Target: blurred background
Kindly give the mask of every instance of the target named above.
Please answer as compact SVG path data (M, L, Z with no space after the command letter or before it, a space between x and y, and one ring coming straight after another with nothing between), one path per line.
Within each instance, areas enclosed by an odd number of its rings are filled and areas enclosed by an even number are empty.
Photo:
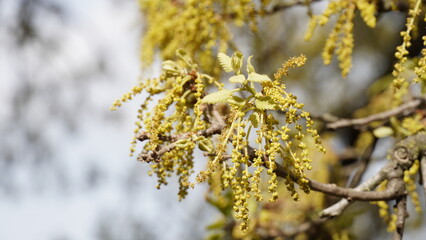
M135 158L128 156L138 101L130 102L116 112L108 111L110 104L134 85L139 77L153 76L159 72L158 60L151 70L141 71L139 53L143 22L136 0L0 0L0 133L0 240L25 240L29 239L63 240L105 239L110 240L169 239L202 239L205 235L205 227L220 215L204 201L206 185L199 185L180 203L177 197L177 185L171 184L160 191L155 189L156 179L147 176L148 165L137 162ZM294 70L287 82L288 88L306 104L306 109L318 114L329 112L340 117L350 117L352 112L368 102L367 88L375 80L389 73L392 69L393 53L399 41L398 33L404 26L404 15L400 13L387 13L379 17L378 27L373 30L366 27L358 15L355 32L354 65L348 79L342 79L336 61L326 67L322 64L321 51L330 26L321 29L310 43L301 41L308 22L306 7L295 7L268 17L259 22L260 33L252 33L248 27L233 28L234 36L245 55L255 54L259 72L272 73L288 57L305 53L308 57L308 64L301 70ZM375 210L362 216L354 226L355 231L366 234L375 233L378 239L389 237ZM384 161L387 149L393 142L385 139L379 141L369 174L373 174ZM353 140L349 132L337 132L333 151L340 155ZM411 217L412 223L406 230L407 239L422 239L422 231L416 230L425 219ZM325 3L313 4L315 14L325 8Z
M71 1L55 0L0 0L0 99L2 103L0 109L0 214L0 240L18 240L43 239L48 240L121 239L125 240L154 239L202 239L205 226L214 216L204 201L205 186L200 186L190 193L186 201L178 202L176 184L158 191L155 187L156 179L147 176L148 165L137 162L134 157L129 157L129 148L136 116L137 103L129 103L117 112L109 112L110 104L134 85L141 74L139 56L140 37L142 28L141 16L136 0L75 0Z

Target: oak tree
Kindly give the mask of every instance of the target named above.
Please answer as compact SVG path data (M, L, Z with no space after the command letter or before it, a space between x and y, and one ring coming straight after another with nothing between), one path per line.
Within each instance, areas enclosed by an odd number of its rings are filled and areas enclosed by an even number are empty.
M425 120L426 40L424 22L426 6L421 0L300 0L282 1L262 0L258 1L240 0L172 0L148 1L140 0L140 6L145 21L141 49L143 70L156 61L162 61L160 76L142 79L128 92L114 102L110 109L114 110L137 95L141 95L140 105L130 151L137 154L137 160L149 164L151 168L150 174L158 179L157 189L171 181L179 181L178 198L183 199L194 186L205 181L210 187L205 199L224 216L209 226L209 239L353 239L358 235L350 229L353 221L361 212L347 210L354 202L366 202L373 205L395 239L402 239L407 213L407 198L413 203L419 215L422 209L417 190L424 191L426 186L426 146ZM346 111L335 112L338 116L325 112L312 114L288 85L300 74L309 85L312 68L304 69L306 63L320 54L325 65L334 64L340 69L340 81L348 81L352 74L353 56L356 52L356 29L360 24L371 29L361 31L363 41L378 41L373 34L380 25L386 14L388 19L404 16L405 28L393 30L401 39L398 45L392 47L389 61L393 64L362 91L368 92L368 102L364 94L358 95L364 103ZM292 24L280 24L281 18L275 17L295 9L300 9L298 19L289 19L295 23L305 17L305 35L279 37L273 36ZM376 147L382 139L393 139L395 144L387 149L387 162L375 173L366 178L364 174L371 164L373 152L382 151ZM289 37L297 38L296 42L305 41L293 56L279 55L278 46L284 48L293 41ZM325 91L333 91L333 86L327 86L328 79L320 79ZM195 171L195 164L205 166L204 170ZM340 147L333 143L346 140L347 144ZM281 62L280 67L275 64L276 58Z

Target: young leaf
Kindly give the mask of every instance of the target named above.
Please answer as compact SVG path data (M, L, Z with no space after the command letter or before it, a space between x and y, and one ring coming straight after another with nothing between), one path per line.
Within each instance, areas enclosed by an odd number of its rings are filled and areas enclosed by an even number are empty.
M183 49L177 49L175 53L177 57L184 61L188 66L191 66L193 64L192 60Z
M170 60L167 60L162 63L162 69L167 72L176 73L180 73L180 70L177 64L174 62Z
M258 113L256 112L255 112L251 115L250 115L249 119L251 123L253 126L253 127L257 128L259 124L260 120L260 117Z
M212 104L216 103L225 102L232 96L232 92L226 89L211 93L205 96L201 101L203 103L208 103Z
M377 128L373 130L373 132L374 136L378 138L382 138L387 137L393 135L394 132L392 128L384 126Z
M225 72L229 72L233 71L232 62L230 57L223 53L218 53L218 56L219 62L221 66Z
M255 70L251 63L251 60L253 56L249 56L247 60L247 73L249 74L255 72Z
M251 73L249 73L247 81L248 79L248 81L259 82L264 82L271 81L271 80L267 75L263 75L253 72Z
M233 77L229 78L229 81L232 83L242 83L246 82L246 79L244 75L240 74L239 75L231 76Z
M229 104L233 104L238 106L242 106L244 103L244 99L240 97L236 96L232 96L232 97L227 100L227 101Z
M198 147L201 151L210 152L214 149L214 146L212 140L204 137L198 142Z
M263 96L256 98L255 103L256 108L260 110L273 110L277 108L277 106L271 97L267 96Z
M233 55L231 59L231 62L233 70L236 74L240 74L241 70L242 63L243 59L242 61L243 56L241 52L236 51Z

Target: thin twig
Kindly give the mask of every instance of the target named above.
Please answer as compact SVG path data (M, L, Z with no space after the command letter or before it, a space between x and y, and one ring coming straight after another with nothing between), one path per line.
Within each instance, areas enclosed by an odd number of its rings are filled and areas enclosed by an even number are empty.
M387 174L386 170L391 167L386 167L391 165L390 164L389 162L386 166L381 169L378 173L371 177L363 183L354 189L359 191L375 189L382 181L386 179ZM344 198L339 201L331 206L323 210L320 214L321 218L322 217L330 218L338 216L353 202L351 201L353 200Z
M397 212L396 231L395 231L393 236L393 240L401 240L403 236L404 227L405 223L405 220L408 215L407 210L407 196L402 196L404 197L398 198L396 204Z
M296 6L307 6L312 3L322 1L320 0L297 0L299 1L294 1L289 3L283 4L278 4L273 7L272 8L272 9L265 11L264 15L271 15L289 8Z
M353 175L350 181L348 184L349 187L353 187L357 186L360 182L362 177L367 169L368 166L373 152L374 152L376 146L377 140L378 139L374 137L373 141L364 151L358 162L358 168L354 171L356 171Z
M225 121L221 115L216 111L212 111L213 117L213 121L211 126L207 129L199 131L195 133L186 133L178 135L168 136L159 136L160 139L167 141L173 141L167 145L161 146L157 151L143 152L138 155L138 161L150 162L153 161L158 162L163 154L172 150L176 147L176 141L190 138L194 136L202 136L207 137L211 136L215 134L220 134L226 125ZM150 138L148 134L143 131L138 138L138 140L142 141L146 140Z
M423 153L423 154L420 161L420 171L423 188L425 196L426 198L426 154Z
M255 13L261 15L259 16L263 16L272 15L278 13L287 9L297 6L310 6L308 5L314 2L319 2L323 0L296 0L294 1L275 5L270 8L266 10L260 9L262 10L255 10ZM237 17L237 13L233 12L225 15L221 15L220 17L226 19L234 19Z
M375 121L381 121L389 119L391 117L396 116L401 114L406 115L412 114L416 108L418 108L423 102L424 104L424 99L415 99L388 111L383 112L376 114L374 114L364 118L350 119L342 119L332 122L326 124L326 127L330 129L336 129L346 127L357 127L365 125Z

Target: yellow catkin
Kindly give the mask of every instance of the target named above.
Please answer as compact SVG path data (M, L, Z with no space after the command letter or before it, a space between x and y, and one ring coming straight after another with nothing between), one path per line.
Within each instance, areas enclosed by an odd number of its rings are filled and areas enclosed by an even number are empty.
M220 46L220 51L226 51L231 36L226 23L226 19L219 17L221 13L215 12L214 0L203 0L201 1L189 0L187 1L140 1L140 5L146 19L146 26L144 36L142 40L141 56L142 62L145 66L151 64L154 56L155 49L160 49L161 55L164 59L169 59L173 57L175 51L179 48L183 49L199 64L201 68L207 71L217 69L213 67L216 61L214 57L217 46Z
M414 82L419 82L419 81L423 83L423 87L424 89L426 78L426 48L422 48L421 53L421 57L416 67L415 68L416 77L414 80ZM423 46L426 46L426 36L423 36L422 38L423 42ZM424 21L426 21L426 15L425 13Z
M393 86L396 90L402 88L404 84L407 80L401 75L405 69L404 64L408 59L407 57L408 53L407 47L408 49L411 45L411 34L415 26L415 22L417 18L421 12L421 0L416 0L410 7L406 24L406 29L401 32L400 34L403 40L401 45L397 46L395 54L397 61L394 66L394 69L392 73L394 77ZM409 1L412 2L414 1Z
M354 39L353 32L355 11L359 10L362 18L368 27L375 27L376 23L376 17L375 17L377 2L376 0L335 0L330 2L327 7L321 15L314 16L312 17L305 35L305 40L309 41L312 37L315 29L318 25L322 26L328 23L332 15L338 15L337 20L327 39L322 53L322 57L325 64L330 64L332 59L333 55L337 56L343 78L347 76L352 66L352 53L354 46Z
M176 53L178 59L174 61L168 60L163 63L161 75L157 78L148 79L140 83L113 104L112 108L116 108L126 101L131 100L133 96L145 90L148 95L138 111L136 126L132 140L131 153L136 151L135 146L137 139L145 141L142 152L138 156L138 160L152 162L150 174L157 176L157 188L167 184L171 175L178 175L179 191L179 199L183 199L194 184L189 181L194 171L194 149L198 145L199 149L211 156L206 170L199 172L196 178L196 182L211 181L217 172L221 173L220 180L223 188L231 189L233 203L234 217L240 221L240 230L247 231L250 225L249 203L252 196L258 201L264 200L263 187L267 185L267 194L271 203L279 198L278 189L277 162L282 162L283 170L289 174L284 183L294 201L299 199L299 189L308 194L310 190L306 174L312 168L309 153L315 147L325 152L308 112L303 110L303 104L298 102L296 96L286 91L286 86L279 80L288 74L289 69L302 66L306 61L306 57L302 55L285 61L272 80L267 76L251 72L251 86L245 86L252 89L240 88L236 91L247 91L251 96L245 99L232 98L236 102L231 104L225 103L231 98L224 95L223 101L207 100L205 88L216 81L211 77L200 72L189 56L179 49ZM213 103L221 103L212 107L218 110L220 105L226 106L225 121L227 125L221 131L218 144L214 144L211 137L198 133L208 130L212 123L206 121L203 109ZM249 154L249 130L254 128L257 134L255 155ZM285 112L285 125L281 127L279 119L265 109ZM267 184L262 183L261 174L266 166ZM242 65L242 56L233 59L235 65ZM170 149L156 156L158 150L171 145ZM258 93L254 87L255 81L262 89ZM148 105L153 105L151 111L147 111ZM226 90L219 84L220 92ZM230 144L233 148L228 150Z
M389 204L385 201L377 201L375 202L370 202L373 204L377 205L379 209L379 215L383 220L383 221L387 223L387 229L390 233L391 232L395 231L396 215L395 213L390 214L390 208ZM388 181L383 181L377 188L378 191L382 191L386 189Z
M406 185L406 188L416 209L416 212L421 213L422 211L421 205L418 194L417 195L416 189L415 178L418 173L420 165L418 160L416 160L410 168L404 172L404 179L403 179Z

